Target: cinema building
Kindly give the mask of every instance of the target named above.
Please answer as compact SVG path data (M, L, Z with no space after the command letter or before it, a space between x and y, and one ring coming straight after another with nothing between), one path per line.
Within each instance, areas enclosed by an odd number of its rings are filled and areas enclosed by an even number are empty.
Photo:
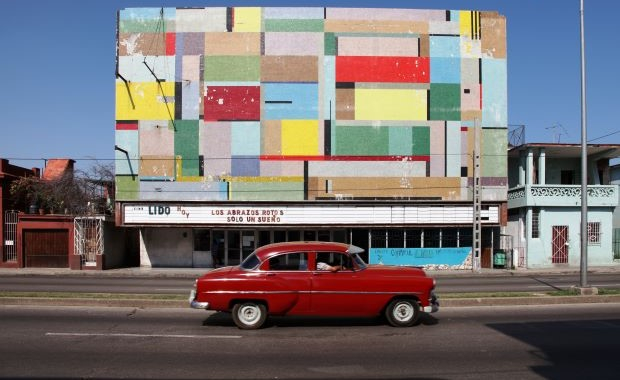
M495 12L447 10L308 8L132 8L118 11L116 75L116 225L139 229L141 267L207 267L240 263L255 247L278 241L321 240L349 242L366 249L370 263L421 265L471 269L474 255L485 268L493 265L492 254L501 248L501 237L507 216L507 87L505 18Z

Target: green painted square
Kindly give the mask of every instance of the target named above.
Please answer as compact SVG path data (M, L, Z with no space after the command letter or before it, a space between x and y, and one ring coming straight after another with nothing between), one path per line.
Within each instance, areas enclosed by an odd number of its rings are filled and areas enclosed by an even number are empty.
M206 56L204 60L204 81L260 81L260 56Z
M119 29L119 33L148 33L152 35L146 38L156 38L157 34L160 34L159 38L161 38L161 20L120 20L118 24ZM169 21L165 19L164 24L164 31L168 31L169 27L168 25ZM159 31L159 33L154 32Z
M407 156L412 154L412 128L410 127L393 126L388 128L389 130L389 155L402 155Z
M336 54L336 47L337 43L336 36L334 33L325 33L324 36L324 55L329 56L335 56Z
M117 175L115 178L115 200L139 200L139 183L138 176L121 176Z
M304 200L304 182L231 182L230 201L297 201Z
M412 132L412 155L430 155L430 127L424 126L420 127L413 127Z
M344 156L348 155L361 156L384 156L389 155L389 127L360 126L336 126L336 142L334 155L339 155Z
M323 32L324 28L324 20L320 19L269 19L265 21L265 31L268 32Z
M461 116L460 101L461 97L460 90L460 84L451 84L431 83L430 88L430 111L429 120L460 120Z
M481 159L481 173L483 177L507 177L507 157L506 153L508 150L507 144L508 138L506 129L482 129L482 137L481 148L482 152Z
M174 148L176 157L181 157L182 161L182 176L199 176L199 120L175 120L175 127Z

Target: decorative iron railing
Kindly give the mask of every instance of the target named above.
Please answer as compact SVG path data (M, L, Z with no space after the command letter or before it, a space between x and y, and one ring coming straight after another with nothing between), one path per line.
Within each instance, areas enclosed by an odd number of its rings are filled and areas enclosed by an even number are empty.
M581 186L577 185L527 185L507 190L508 208L530 206L573 206L581 204ZM588 205L597 206L606 206L615 207L618 203L618 190L617 186L609 185L590 185L587 187Z

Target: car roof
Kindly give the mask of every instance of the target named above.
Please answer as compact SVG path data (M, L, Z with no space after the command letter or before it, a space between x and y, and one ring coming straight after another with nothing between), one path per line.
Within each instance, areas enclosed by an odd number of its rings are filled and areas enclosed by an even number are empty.
M359 253L364 251L360 248L350 244L336 242L314 241L295 241L291 242L283 242L270 244L257 248L255 252L258 258L262 261L274 255L290 252L305 251L331 251L349 253Z

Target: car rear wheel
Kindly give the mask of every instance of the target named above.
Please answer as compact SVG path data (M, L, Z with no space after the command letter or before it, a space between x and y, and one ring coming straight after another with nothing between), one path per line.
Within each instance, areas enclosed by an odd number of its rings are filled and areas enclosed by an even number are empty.
M417 321L420 315L420 308L418 302L413 299L396 299L391 301L386 309L385 314L386 318L390 324L395 327L408 327L414 325Z
M259 329L264 323L267 317L267 311L264 304L253 302L242 302L234 305L232 312L233 322L241 329Z

